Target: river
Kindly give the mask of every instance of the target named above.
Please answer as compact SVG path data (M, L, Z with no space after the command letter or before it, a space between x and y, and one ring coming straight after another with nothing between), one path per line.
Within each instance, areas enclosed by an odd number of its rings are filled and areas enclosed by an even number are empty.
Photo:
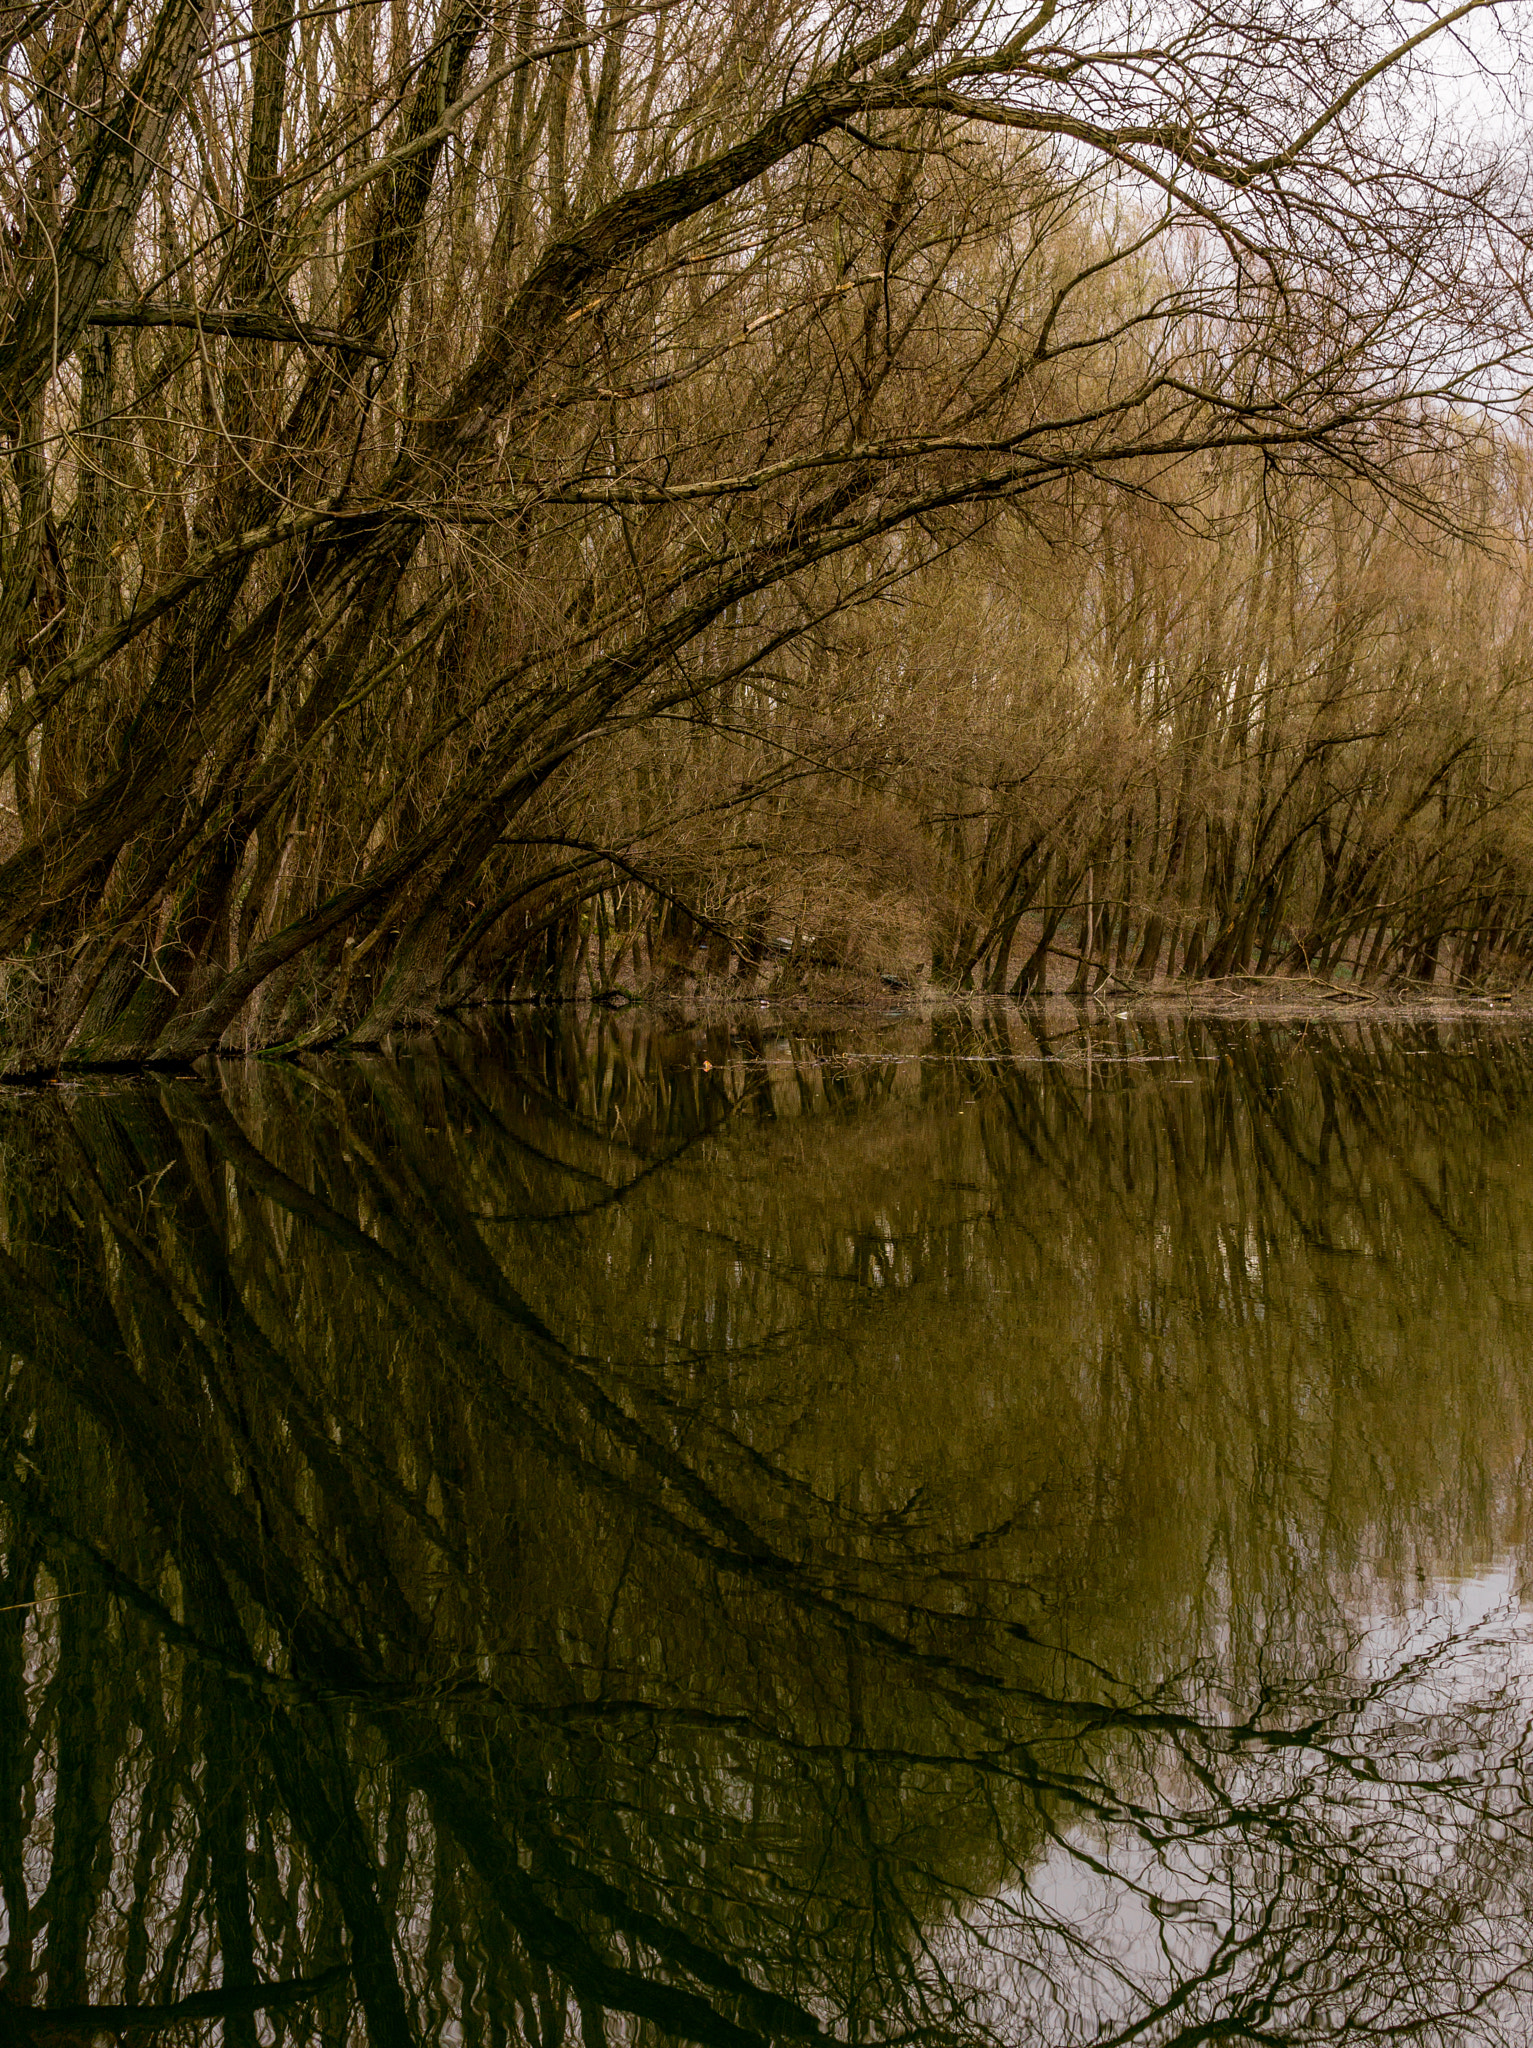
M1094 1017L1053 1035L1011 1011L816 1030L764 1014L702 1032L600 1013L465 1024L393 1055L228 1065L212 1077L95 1078L0 1096L0 1349L6 1385L0 1465L0 2041L149 2040L552 2048L655 2043L1180 2044L1525 2041L1531 2034L1533 1616L1524 1605L1533 1404L1533 1039L1511 1026Z

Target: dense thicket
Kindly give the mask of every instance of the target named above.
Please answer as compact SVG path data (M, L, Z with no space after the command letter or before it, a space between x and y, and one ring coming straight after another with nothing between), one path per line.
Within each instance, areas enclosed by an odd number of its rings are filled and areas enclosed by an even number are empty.
M1198 533L1154 507L1120 501L1078 509L1068 529L1047 538L1006 524L798 651L791 684L799 745L819 747L813 777L796 761L765 794L750 794L739 740L689 743L691 818L654 834L651 855L676 895L721 926L746 929L770 876L774 933L811 960L851 959L904 977L929 963L938 980L1024 996L1051 987L1140 986L1158 975L1217 976L1249 971L1457 978L1482 986L1520 982L1533 964L1529 591L1518 466L1485 463L1469 493L1462 477L1442 479L1443 502L1495 526L1506 542L1490 549L1413 534L1314 481L1285 490L1225 463ZM766 782L775 758L770 735L746 749L751 771ZM606 833L637 829L607 790ZM739 806L723 859L713 811Z
M1149 970L1330 957L1346 943L1421 971L1450 927L1462 972L1519 957L1528 882L1516 844L1515 597L1480 616L1481 569L1449 566L1442 602L1409 613L1379 520L1492 527L1515 496L1485 456L1475 406L1515 393L1521 354L1516 179L1433 128L1434 23L1374 5L1004 8L979 0L770 5L254 0L47 0L3 15L0 302L5 834L0 883L6 1061L12 1070L381 1033L450 999L617 978L616 952L748 968L786 929L839 958L865 953L887 898L890 960L1026 989L1067 912L1077 950ZM1196 538L1156 539L1169 507Z

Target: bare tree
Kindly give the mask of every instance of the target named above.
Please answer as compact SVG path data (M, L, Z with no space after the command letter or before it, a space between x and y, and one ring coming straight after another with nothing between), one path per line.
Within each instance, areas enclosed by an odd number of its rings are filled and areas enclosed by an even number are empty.
M1133 492L1184 491L1200 459L1255 447L1276 467L1320 466L1416 497L1412 459L1518 374L1517 194L1503 166L1433 140L1423 113L1434 47L1481 12L1478 0L1408 33L1385 8L1010 11L975 0L868 6L445 7L303 13L263 0L254 11L18 15L10 40L0 392L11 445L4 503L6 703L0 746L16 809L0 890L12 1070L76 1060L185 1059L218 1045L377 1036L438 1004L443 969L505 883L504 844L528 803L592 744L747 680L809 627L981 530L998 504L1064 502L1085 478Z

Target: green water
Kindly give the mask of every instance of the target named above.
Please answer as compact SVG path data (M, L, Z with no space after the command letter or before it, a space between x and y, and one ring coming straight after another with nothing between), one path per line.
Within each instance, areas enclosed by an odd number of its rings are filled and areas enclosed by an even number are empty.
M1394 1030L1106 1020L1046 1041L1019 1019L679 1035L607 1017L460 1032L402 1055L10 1093L0 1099L0 1354L6 1383L0 1480L0 2041L450 2044L1077 2043L1519 2041L1533 2036L1533 1618L1521 1609L1533 1371L1533 1040L1490 1025Z

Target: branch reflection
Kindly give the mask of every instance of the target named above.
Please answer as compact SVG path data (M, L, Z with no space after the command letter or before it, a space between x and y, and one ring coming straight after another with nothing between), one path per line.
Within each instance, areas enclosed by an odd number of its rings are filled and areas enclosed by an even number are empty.
M403 2043L1142 2042L1522 2039L1529 1876L1529 1651L1519 1601L1533 1212L1533 1046L1511 1034L1116 1023L1051 1046L1018 1022L914 1024L863 1049L826 1036L669 1038L602 1017L508 1035L467 1030L410 1056L9 1095L1 1105L0 1339L6 1359L0 1600L0 2035L20 2042L131 2038Z

